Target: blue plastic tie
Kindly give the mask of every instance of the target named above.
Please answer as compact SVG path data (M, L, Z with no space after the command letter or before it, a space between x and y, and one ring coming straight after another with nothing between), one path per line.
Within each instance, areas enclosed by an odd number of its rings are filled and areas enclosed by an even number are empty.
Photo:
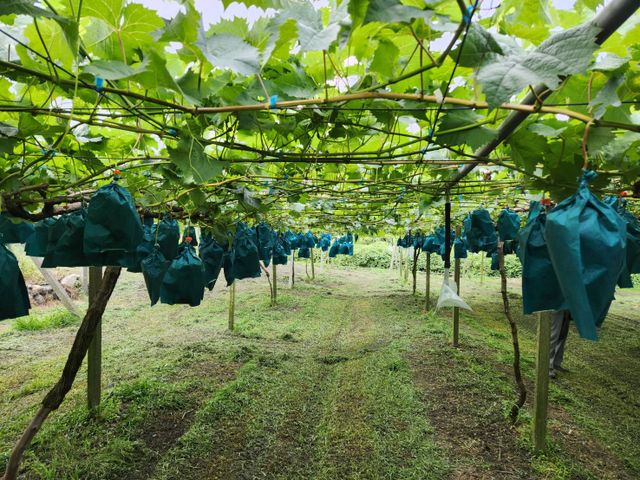
M104 80L102 77L98 76L97 76L95 80L95 87L96 91L100 92L103 91L104 87Z
M278 99L278 95L274 95L270 96L270 103L269 108L271 109L275 109Z
M173 128L169 128L167 131L168 134L174 137L178 136L177 135L177 130Z
M431 127L428 131L427 138L430 142L433 138L433 133L434 133L432 128Z
M465 24L468 24L471 20L472 15L475 9L475 6L473 5L469 5L466 12L463 16L463 20Z

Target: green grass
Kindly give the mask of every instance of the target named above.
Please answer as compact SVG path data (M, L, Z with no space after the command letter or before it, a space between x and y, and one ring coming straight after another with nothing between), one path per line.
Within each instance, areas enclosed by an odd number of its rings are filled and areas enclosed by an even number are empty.
M86 371L84 367L61 409L52 414L25 457L24 479L249 479L446 479L450 478L631 479L640 477L640 421L635 413L639 400L637 314L640 298L636 290L621 293L605 325L600 343L584 342L572 330L565 362L572 372L552 383L549 448L546 456L533 455L529 438L530 400L514 428L506 418L515 394L511 372L511 336L501 310L496 279L462 281L463 294L475 310L462 316L460 349L451 348L451 312L423 313L424 296L412 296L396 272L337 269L318 271L315 282L307 281L300 261L295 290L288 290L282 269L278 305L271 308L265 279L240 282L237 289L236 331L227 332L228 290L219 284L199 308L159 305L149 310L140 276L124 273L103 322L103 400L99 413L90 416L85 405ZM38 331L16 330L0 336L0 419L0 467L45 393L60 375L75 328L49 328ZM523 372L529 387L533 376L535 319L518 315L519 297L511 296L521 334ZM57 313L41 309L36 316L44 318ZM424 292L424 275L419 276L418 292ZM432 278L434 294L442 279Z
M71 326L79 323L80 319L66 310L55 310L44 313L37 313L16 319L13 324L13 329L17 331L35 331L59 328Z

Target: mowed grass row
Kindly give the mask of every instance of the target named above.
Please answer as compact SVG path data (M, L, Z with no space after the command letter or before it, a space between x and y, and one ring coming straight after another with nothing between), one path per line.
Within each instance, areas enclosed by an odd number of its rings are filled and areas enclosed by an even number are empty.
M597 478L638 478L638 420L632 412L638 401L638 344L631 333L639 320L621 314L628 305L637 306L640 295L634 291L615 306L599 344L578 340L574 331L568 345L567 366L574 371L552 384L551 437L549 454L535 457L530 452L527 410L521 414L521 421L512 428L505 416L515 395L511 373L511 341L495 279L462 284L475 311L462 316L460 349L450 348L450 313L424 314L424 297L412 297L395 272L327 269L313 282L307 281L301 264L295 291L281 287L278 307L269 306L268 286L263 279L238 283L235 333L226 331L228 295L224 286L217 286L200 308L158 306L149 310L139 276L124 275L104 319L104 400L99 416L90 417L85 409L84 370L62 410L53 414L27 456L25 478L235 479L258 478L292 479ZM5 331L0 337L0 419L0 466L41 398L58 376L76 327L30 332ZM532 379L535 319L519 318L525 375ZM520 309L517 295L513 295L514 313ZM418 291L424 291L423 276ZM440 283L434 278L434 293Z

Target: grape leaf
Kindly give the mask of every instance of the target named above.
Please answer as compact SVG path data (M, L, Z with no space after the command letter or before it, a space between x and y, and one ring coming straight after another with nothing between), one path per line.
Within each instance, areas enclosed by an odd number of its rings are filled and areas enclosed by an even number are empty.
M483 126L478 126L450 133L438 133L436 139L439 144L444 145L459 145L466 144L475 149L479 148L493 139L496 135L496 131ZM469 126L482 120L484 117L470 110L463 110L447 113L443 118L439 125L439 131L453 130Z
M541 83L551 88L556 88L563 76L584 72L587 68L597 47L595 38L600 29L593 25L589 24L555 34L532 51L519 55L499 56L495 62L488 63L480 68L477 74L477 79L483 89L490 107L495 107L506 101L529 85Z
M215 35L205 39L201 37L196 44L201 50L206 59L216 68L228 68L242 75L250 75L258 73L259 69L259 52L255 47L247 43L237 36L225 34Z
M455 48L450 55L453 60L459 58L459 65L472 68L481 66L483 64L496 58L497 55L503 55L504 53L501 47L497 41L491 34L476 23L471 23L460 57L458 57L459 47Z
M182 172L187 183L200 183L208 181L222 173L225 163L206 154L202 145L191 136L180 139L176 148L167 147L171 160Z

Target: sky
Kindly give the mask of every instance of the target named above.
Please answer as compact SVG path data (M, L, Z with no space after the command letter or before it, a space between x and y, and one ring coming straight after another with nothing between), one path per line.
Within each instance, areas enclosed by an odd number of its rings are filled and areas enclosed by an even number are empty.
M199 11L203 19L205 26L218 22L221 18L232 19L237 16L247 18L250 24L260 16L264 15L264 11L256 7L247 7L243 4L234 2L225 10L220 0L195 0L196 9ZM133 0L137 3L140 3L158 12L161 17L169 19L174 17L182 8L176 0ZM576 0L552 0L552 3L555 8L565 10L571 10ZM316 0L311 2L318 7L324 6L328 5L328 0ZM499 1L493 0L485 0L481 3L485 6L499 5ZM489 10L485 10L485 15L489 15L493 12Z

